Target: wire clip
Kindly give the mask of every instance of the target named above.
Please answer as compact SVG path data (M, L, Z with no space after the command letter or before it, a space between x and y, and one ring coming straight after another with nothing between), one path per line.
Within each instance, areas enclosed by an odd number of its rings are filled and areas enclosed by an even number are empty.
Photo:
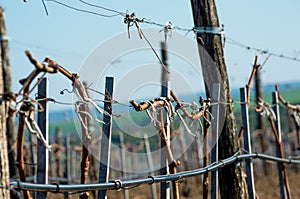
M221 34L219 35L224 34L224 27L194 27L193 30L196 34Z
M9 36L5 35L1 35L0 37L0 41L9 41L10 40Z

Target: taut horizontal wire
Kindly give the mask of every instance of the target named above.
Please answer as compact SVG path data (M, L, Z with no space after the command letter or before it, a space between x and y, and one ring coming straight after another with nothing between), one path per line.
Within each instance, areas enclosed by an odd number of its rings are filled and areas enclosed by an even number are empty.
M91 11L87 10L74 7L69 5L65 3L60 2L56 0L43 0L49 2L53 2L62 6L66 7L70 9L77 10L75 11L87 13L100 16L103 17L109 18L114 17L118 15L121 15L119 14L107 15L96 12ZM48 13L47 9L45 9L46 11L46 13Z
M245 48L245 49L255 51L259 53L271 56L276 57L283 59L285 59L293 61L300 62L300 59L296 57L299 57L297 56L294 57L276 53L270 52L270 51L266 49L262 49L254 47L249 46L243 43L236 41L235 40L228 37L226 37L227 43L234 45L238 47Z
M44 0L42 1L46 11L47 16L48 12L45 3L45 1L52 2L59 4L70 9L72 9L80 12L84 12L90 14L97 15L103 17L108 17L106 18L113 17L119 15L125 17L127 13L104 7L104 6L93 4L86 1L80 0L79 0L80 2L89 6L101 9L114 13L114 14L110 15L106 15L101 13L82 9L71 6L65 3L60 2L56 0ZM300 60L297 55L294 57L276 53L270 52L269 50L252 47L240 42L236 41L232 39L226 35L226 39L227 43L240 47L244 48L248 50L252 50L260 53L265 54L283 59L300 62ZM177 30L185 32L187 34L192 31L196 33L197 33L197 27L185 28L177 26L173 26L168 27L168 29L173 30ZM142 18L143 19L139 22L144 23L150 25L156 26L162 28L164 28L168 26L165 24L159 23L147 18ZM209 31L207 32L203 31L206 33L209 33Z
M300 164L300 160L281 158L263 154L253 153L250 154L235 155L221 161L213 163L206 167L189 171L185 171L174 174L151 176L144 178L123 181L119 180L112 181L105 183L83 184L70 184L66 185L62 184L42 184L30 183L18 181L12 181L10 185L12 189L20 189L33 191L50 192L72 192L98 190L115 190L124 189L144 184L151 184L160 182L173 181L177 181L186 178L204 174L208 172L214 171L218 169L240 161L248 159L261 159L270 161L274 162L290 164Z
M98 8L108 11L113 12L120 15L124 17L126 16L126 13L122 12L112 9L107 8L103 6L92 4L88 2L82 0L78 0L81 2L87 5Z

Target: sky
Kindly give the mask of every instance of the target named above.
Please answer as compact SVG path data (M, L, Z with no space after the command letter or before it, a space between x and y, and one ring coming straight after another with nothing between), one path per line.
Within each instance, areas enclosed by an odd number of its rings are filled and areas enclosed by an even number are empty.
M100 46L120 35L127 35L126 28L121 15L109 18L76 11L60 5L52 1L45 1L49 15L47 17L42 1L28 0L26 3L22 1L1 0L0 4L6 11L6 26L9 38L9 47L10 59L13 75L13 91L17 92L20 88L18 80L27 76L33 67L28 61L24 53L25 50L30 50L35 57L41 61L48 55L72 72L82 71L91 54ZM250 47L266 50L270 52L287 56L300 58L299 36L300 30L299 22L300 16L300 0L291 0L284 2L269 0L254 0L250 1L230 0L226 1L216 0L217 7L220 23L224 24L226 41L224 51L231 87L238 88L245 85L250 75L255 56L259 55L259 63L263 63L268 55L233 44L239 42ZM172 1L168 0L162 1L155 0L151 1L111 1L85 0L88 2L123 12L135 13L138 18L144 18L160 24L166 24L169 20L175 26L189 29L193 27L193 20L190 1ZM265 84L299 81L300 67L300 62L279 58L271 55L263 68L262 79ZM66 101L70 100L68 96L60 96L59 92L64 88L71 89L70 83L60 76L49 75L50 87L50 96L60 101ZM144 56L137 54L131 53L127 56L123 55L119 59L114 60L118 65L142 64L139 60L146 61ZM103 14L111 14L110 12L90 7L76 0L59 0L69 5ZM157 46L164 38L162 33L157 30L157 36L148 35L153 45ZM184 65L174 66L181 61L171 56L169 65L175 69L183 68ZM152 52L147 57L146 64L159 62ZM174 37L169 38L170 43L177 43L176 34L187 34L178 30L173 30ZM161 28L146 24L139 24L142 29L152 28L161 29ZM190 32L186 37L195 42L195 36ZM132 41L139 37L137 33L132 32L131 37ZM193 75L183 72L186 79L193 79ZM119 45L126 43L128 38L124 36L124 42L120 40ZM124 67L120 73L126 73L128 66ZM197 84L191 82L191 88ZM101 66L101 58L97 60ZM58 104L53 109L60 108ZM95 86L98 82L93 82ZM116 96L121 98L120 94Z

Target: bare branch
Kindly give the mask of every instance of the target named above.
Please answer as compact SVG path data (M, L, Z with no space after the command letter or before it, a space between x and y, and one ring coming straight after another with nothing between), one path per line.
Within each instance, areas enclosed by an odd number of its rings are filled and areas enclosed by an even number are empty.
M291 104L282 97L279 91L279 89L278 85L275 85L275 88L278 94L278 98L281 103L289 109L291 109L295 111L300 112L300 105L295 105Z

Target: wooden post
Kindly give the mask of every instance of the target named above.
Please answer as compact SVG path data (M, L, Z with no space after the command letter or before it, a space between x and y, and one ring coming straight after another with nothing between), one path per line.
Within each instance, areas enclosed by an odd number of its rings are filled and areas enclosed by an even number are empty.
M261 69L260 66L257 70L257 71L255 74L255 100L257 105L259 102L259 98L263 99L263 91L261 77ZM265 131L266 127L265 121L263 117L260 113L256 113L257 122L257 126L256 129L261 129L259 130ZM261 147L261 152L264 153L267 149L266 137L266 133L264 132L263 132L258 135ZM270 168L265 160L262 160L262 164L265 176L266 175L267 175L269 171L268 168Z
M81 184L86 184L88 183L89 171L89 163L90 165L89 156L89 126L88 121L89 119L85 112L88 112L88 105L83 103L79 105L79 111L80 109L81 113L79 113L82 120L81 126L82 136L82 143L81 158L81 162L80 166L81 172L80 180ZM87 191L81 193L79 198L82 199L87 199L89 196L89 192Z
M37 159L38 163L37 168L37 183L40 184L48 184L48 178L49 152L45 145L44 144L39 138L37 142L38 143L37 150ZM38 112L38 125L47 143L48 143L48 108L47 101L45 100L41 100L40 105L44 108L43 112ZM48 80L47 78L43 78L38 87L38 99L42 99L46 98L48 95ZM43 198L47 198L47 192L37 192L37 198L41 199Z
M26 117L24 113L21 113L19 116L18 134L17 139L17 164L19 177L22 182L26 182L26 178L24 170L25 170L25 166L24 159L23 154L24 156L24 137L25 121L25 117ZM30 193L28 190L22 190L23 194L23 196L25 199L29 199L31 198ZM25 104L23 102L22 105L23 106L27 108Z
M124 146L124 143L123 132L120 132L119 135L119 139L120 155L121 166L122 172L121 170L122 174L122 177L125 178L126 176L126 163L125 150L126 150ZM128 189L125 189L123 190L124 194L124 199L129 199L129 193Z
M261 79L261 68L258 68L256 73L255 74L255 88L256 104L260 103L259 102L259 98L263 99L263 91ZM260 113L257 113L257 129L265 129L265 121ZM264 145L262 143L262 152L264 152L266 150ZM260 141L263 143L263 140Z
M153 167L153 163L152 159L150 146L148 137L145 133L144 137L145 147L147 155L148 167L150 171L149 174L152 176L154 174L153 169L154 171ZM151 185L152 199L157 199L157 197L156 184L154 183L152 184Z
M2 97L0 100L0 148L1 146L0 155L0 172L1 176L0 179L0 184L2 188L0 188L0 198L7 199L11 198L10 197L10 193L8 189L5 187L9 187L9 164L7 146L7 140L6 133L7 125L6 120L7 116L6 109L6 104ZM0 93L3 93L5 88L5 76L3 67L0 67ZM2 27L4 23L4 17L3 10L0 6L0 18L1 22L0 27ZM3 66L2 61L3 63L2 57L0 57L0 66ZM2 54L2 50L0 53Z
M0 6L0 37L1 59L0 64L2 69L3 87L3 91L4 93L8 93L12 91L11 88L11 71L9 55L9 50L8 46L9 42L6 29L5 20L5 14L4 10ZM17 176L17 172L15 164L15 153L13 147L13 146L15 142L16 135L15 134L15 120L14 115L9 115L9 114L5 117L6 119L6 129L7 145L9 164L9 170L10 178ZM9 107L11 103L10 100L6 100L8 101L5 101L5 107ZM16 197L15 193L11 192L12 196L10 197Z
M198 32L196 36L198 44L198 49L201 62L201 67L205 85L207 97L211 97L212 88L214 83L221 83L220 98L222 102L226 102L230 103L221 106L222 117L224 120L224 126L222 123L222 131L219 138L219 159L225 159L235 154L240 148L238 140L238 136L233 106L231 103L233 101L231 94L228 76L223 50L222 37L220 34L210 34ZM221 168L219 173L220 187L220 194L222 198L243 198L247 190L243 180L242 169L241 165L236 164L232 164L228 166ZM191 0L195 28L197 31L197 27L209 27L220 28L221 24L219 22L215 0Z
M7 199L11 198L10 197L10 194L8 189L4 188L5 187L9 187L9 165L7 153L7 148L6 129L6 122L4 118L6 118L5 115L5 108L4 103L0 104L0 148L1 146L0 155L0 169L1 175L0 182L1 186L5 186L1 188L0 189L0 198ZM1 87L3 88L1 76L2 76L1 71L2 71L0 68L0 92L2 91Z
M273 110L276 116L275 126L277 131L278 137L279 142L281 142L282 137L281 132L280 115L279 103L278 96L278 92L276 91L277 92L272 92L273 106ZM287 194L285 190L284 176L282 167L284 166L280 163L277 164L278 169L279 181L280 189L280 193L281 199L285 199L287 198ZM277 149L277 154L279 154L279 152Z
M161 88L161 96L164 97L170 97L170 92L169 90L170 86L169 67L167 61L168 61L167 48L166 44L165 42L161 42L161 47L162 61L164 65L164 67L162 67ZM160 185L160 189L161 199L169 199L170 197L170 183L168 182L161 182ZM161 150L161 165L160 174L163 175L168 174L168 163L165 150ZM170 134L170 130L169 121L168 117L164 114L164 117L167 125L166 128L166 135L168 140L170 140L169 136ZM165 148L164 147L164 145L162 141L161 143L161 149Z
M103 125L103 133L101 141L100 161L99 176L99 183L103 183L108 182L109 175L110 155L111 138L112 118L112 104L111 102L113 94L113 84L114 78L112 77L106 77L105 88L104 107L104 111L108 114L104 114L103 119L104 124ZM105 190L99 190L98 193L98 199L102 199L107 198L107 191Z
M218 161L218 148L219 128L219 105L218 103L220 99L220 84L213 84L212 96L213 102L217 102L217 104L213 106L212 107L212 114L214 118L212 120L212 142L215 143L215 144L212 149L211 154L211 162L213 163ZM218 191L219 187L218 178L218 170L211 172L211 198L213 199L217 199L218 197Z
M242 87L244 88L240 88L240 96L242 116L242 120L244 132L243 134L244 142L244 147L246 151L251 154L252 153L251 140L250 132L249 115L247 102L250 101L246 99L247 97L247 92L246 88ZM255 199L255 189L253 173L253 164L250 158L245 160L246 164L246 173L247 177L246 177L248 189L249 199Z

